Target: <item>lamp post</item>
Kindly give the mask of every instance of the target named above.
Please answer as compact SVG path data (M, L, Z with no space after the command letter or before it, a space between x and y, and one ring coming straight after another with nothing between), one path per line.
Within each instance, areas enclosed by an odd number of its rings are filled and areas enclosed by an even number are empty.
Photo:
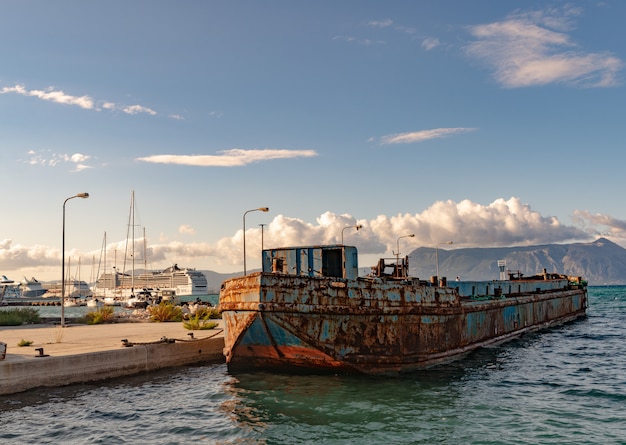
M357 225L353 225L344 227L342 230L342 240L341 244L344 245L344 231L349 228L355 228L357 231L363 227L363 225L359 224Z
M65 207L68 200L75 198L88 198L90 194L86 193L79 193L75 195L70 197L64 200L63 207L62 232L62 269L61 292L61 327L65 327L65 315L64 311L65 295Z
M243 215L243 248L244 270L244 277L247 273L246 272L246 237L245 220L246 214L255 211L269 212L269 208L267 207L261 207L255 209L247 210Z
M444 244L453 244L453 241L449 241L445 242L437 243L436 248L436 272L437 280L439 280L439 267L438 250L438 246Z
M397 238L397 251L395 252L396 258L396 274L398 278L399 274L399 258L400 254L399 245L399 241L401 238L414 237L415 237L415 234L408 234L410 235L401 236Z
M259 224L259 225L261 228L261 237L262 251L264 248L264 226L266 226L266 224Z

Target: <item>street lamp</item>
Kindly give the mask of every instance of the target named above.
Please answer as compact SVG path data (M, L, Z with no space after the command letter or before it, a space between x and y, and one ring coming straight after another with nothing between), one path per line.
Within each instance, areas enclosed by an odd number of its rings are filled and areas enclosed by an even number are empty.
M264 248L264 226L266 226L266 224L259 224L259 225L261 228L261 237L262 251Z
M401 238L414 237L415 237L415 234L408 234L410 235L401 236L397 238L397 250L394 254L396 255L396 274L398 278L399 276L399 263L400 265L399 258L400 254L399 245L399 241Z
M355 228L357 231L363 227L363 225L359 224L357 225L353 225L344 227L342 230L342 241L341 243L343 246L344 242L344 231L349 228Z
M269 212L269 208L267 207L259 207L261 208L252 209L245 212L244 211L243 218L243 245L244 273L244 277L246 274L246 237L245 220L246 214L255 211Z
M90 194L86 193L79 193L66 199L63 204L62 237L62 269L61 292L61 327L65 327L65 315L64 311L65 295L65 207L68 200L75 198L88 198Z
M436 272L437 280L439 280L439 267L438 250L438 246L444 244L453 244L453 241L446 241L448 242L443 242L437 243L436 248Z

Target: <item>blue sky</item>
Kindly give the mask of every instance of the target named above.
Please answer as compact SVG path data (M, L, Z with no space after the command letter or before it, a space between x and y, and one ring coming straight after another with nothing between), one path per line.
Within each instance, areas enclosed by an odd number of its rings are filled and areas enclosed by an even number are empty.
M0 6L0 140L2 215L0 219L0 273L20 281L24 275L44 280L60 279L63 201L78 193L89 192L89 200L73 199L66 203L66 252L75 266L80 258L82 279L89 279L107 233L108 260L123 256L132 191L136 198L135 227L145 231L148 266L157 270L173 264L230 273L243 269L242 234L245 211L268 206L271 211L246 214L247 268L258 267L262 228L264 247L345 241L360 248L361 266L373 265L379 256L392 256L402 235L416 234L401 241L401 253L451 240L445 248L502 246L593 241L602 235L626 247L626 209L624 205L624 79L626 55L626 2L619 0L563 2L527 1L193 1L1 1ZM362 230L343 229L361 223Z

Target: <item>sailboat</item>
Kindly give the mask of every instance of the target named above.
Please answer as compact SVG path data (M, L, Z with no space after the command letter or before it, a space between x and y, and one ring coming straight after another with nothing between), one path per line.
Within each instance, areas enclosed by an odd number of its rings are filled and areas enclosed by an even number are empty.
M86 298L92 295L87 283L80 278L81 260L79 256L77 270L77 278L65 277L66 296L64 302L64 307L81 306L86 305ZM71 258L68 258L68 276L69 274Z
M94 287L94 294L101 296L107 301L120 301L124 305L130 297L139 297L139 305L143 305L143 300L147 298L153 300L161 298L165 300L170 300L176 304L182 296L195 295L193 296L207 295L208 284L205 275L201 272L191 268L182 268L175 264L162 271L156 272L147 270L146 234L144 227L143 237L144 249L143 253L144 271L137 275L135 271L136 262L135 247L136 242L135 237L135 196L133 191L131 195L131 204L129 216L123 267L122 271L126 271L127 266L126 261L131 260L130 268L133 273L119 272L115 266L113 272L105 272L100 275Z

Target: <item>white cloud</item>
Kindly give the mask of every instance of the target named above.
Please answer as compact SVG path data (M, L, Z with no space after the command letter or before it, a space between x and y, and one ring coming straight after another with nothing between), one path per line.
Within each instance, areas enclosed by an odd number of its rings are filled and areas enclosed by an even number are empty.
M78 106L85 109L94 109L94 103L92 98L86 95L82 96L72 96L67 94L60 90L55 91L53 87L50 87L44 90L28 90L22 85L16 85L13 87L5 87L0 90L0 94L13 93L26 96L35 97L40 99L57 103Z
M420 45L428 51L429 51L435 48L440 45L440 43L439 39L430 37L424 39Z
M596 233L598 227L603 229L603 233L607 233L612 237L626 239L626 221L617 219L608 215L598 213L594 214L586 210L575 210L572 219L577 224L588 228L592 233Z
M386 19L382 20L373 20L367 23L370 26L381 28L385 28L391 26L394 22L390 19Z
M601 53L586 52L578 47L567 33L573 25L572 18L580 14L578 9L566 7L560 10L553 9L523 13L517 12L509 16L504 21L470 27L470 33L477 39L465 48L468 55L484 62L493 69L495 79L507 88L523 87L553 83L561 83L591 87L610 87L618 84L617 75L624 65L622 61L607 52Z
M0 94L6 94L11 93L38 98L42 100L49 101L61 104L79 106L80 108L99 111L103 109L110 111L121 111L127 114L134 115L144 113L155 116L157 112L147 107L139 105L119 105L109 101L103 101L97 106L92 98L88 95L80 96L74 96L67 94L61 90L56 90L52 87L49 87L44 90L28 90L22 85L16 85L12 87L5 87L0 90Z
M460 202L438 201L420 213L406 213L393 216L381 215L369 220L357 220L350 215L326 212L312 222L283 215L276 215L263 229L264 246L278 246L340 243L343 235L345 244L356 245L361 255L368 256L389 254L396 249L398 237L415 233L415 238L404 240L402 251L408 252L420 246L435 247L438 243L451 240L455 243L449 248L491 247L589 241L603 235L617 243L626 242L626 221L599 214L592 215L587 211L574 211L574 225L564 225L555 216L543 216L516 197L508 199L497 199L486 206L466 199ZM168 242L163 235L160 242L147 246L147 258L154 264L172 262L196 264L210 257L218 264L229 265L236 271L241 267L243 230L239 229L232 236L223 238L212 244L200 242ZM7 276L16 271L28 268L37 276L37 268L57 271L60 258L59 248L36 245L31 247L13 243L10 239L0 240L0 268ZM246 229L247 257L257 259L261 248L260 228L256 226ZM108 257L113 258L115 251L125 251L125 241L108 244ZM99 256L101 252L85 252L71 251L67 256L78 257ZM190 226L181 226L179 232L192 234ZM342 230L356 224L364 225L360 230ZM140 246L144 240L135 239Z
M184 224L186 225L181 225L179 228L179 233L189 235L193 235L197 232L196 231L192 226L188 225Z
M132 115L140 114L141 113L145 113L151 115L156 115L157 113L153 110L147 107L146 107L139 105L133 105L129 106L125 106L121 107L121 109L124 113Z
M73 167L72 171L76 172L91 168L93 168L85 163L92 157L81 153L76 153L71 155L54 153L49 150L43 150L39 151L29 150L27 153L29 157L25 162L31 165L36 165L54 167L62 163L71 164Z
M295 150L273 149L253 150L231 149L229 150L221 151L219 155L156 155L138 158L135 160L144 162L170 164L210 167L228 167L241 166L253 163L277 159L285 159L303 157L309 157L318 156L314 150Z
M475 131L475 128L439 128L437 129L425 130L414 132L402 133L383 136L380 139L381 144L385 145L403 143L413 143L422 142L426 140L435 139L445 137L450 135L459 134Z

